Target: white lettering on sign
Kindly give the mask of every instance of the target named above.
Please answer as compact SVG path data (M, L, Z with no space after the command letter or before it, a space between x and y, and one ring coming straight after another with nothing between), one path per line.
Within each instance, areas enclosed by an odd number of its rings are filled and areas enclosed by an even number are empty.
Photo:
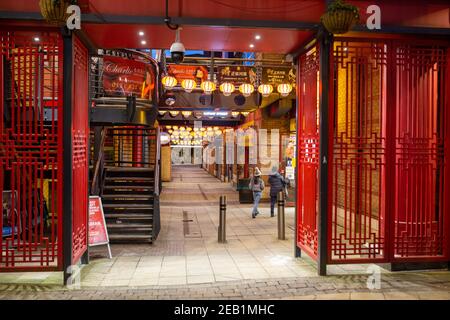
M374 29L380 30L381 28L381 10L379 6L377 5L371 5L367 7L366 13L371 15L367 18L366 25L369 30L376 30Z
M79 6L75 5L70 5L67 9L66 13L71 14L68 18L66 22L66 25L69 30L73 30L76 29L80 30L81 28L81 10Z

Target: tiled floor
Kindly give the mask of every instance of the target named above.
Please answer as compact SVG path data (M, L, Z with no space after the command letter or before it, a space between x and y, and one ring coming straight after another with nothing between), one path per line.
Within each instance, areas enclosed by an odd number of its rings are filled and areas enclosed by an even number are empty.
M112 261L105 259L93 259L91 264L83 269L83 284L108 286L119 285L141 286L150 285L175 285L232 281L244 279L258 279L300 276L312 276L316 274L314 266L308 261L293 258L293 230L294 212L293 208L286 208L287 239L282 241L277 239L277 219L270 217L268 204L262 204L261 215L252 220L250 205L237 205L238 194L228 183L222 183L198 167L174 167L172 182L164 184L161 199L161 231L157 240L152 246L144 245L116 245L112 247L114 257ZM218 200L221 194L227 195L227 244L218 244ZM100 253L99 248L95 248L95 253Z

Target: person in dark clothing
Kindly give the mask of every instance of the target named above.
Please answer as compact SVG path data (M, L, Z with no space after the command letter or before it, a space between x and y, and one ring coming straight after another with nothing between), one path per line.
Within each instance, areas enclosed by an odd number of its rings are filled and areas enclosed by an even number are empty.
M265 187L264 182L261 177L261 172L256 166L254 175L251 179L249 185L249 189L253 192L253 196L254 202L252 213L252 218L254 218L259 214L258 207L264 188Z
M288 181L278 172L278 168L276 167L272 167L272 171L270 175L269 176L270 191L271 205L271 217L274 217L274 210L275 204L277 200L277 196L280 191L284 191L285 188L288 183Z

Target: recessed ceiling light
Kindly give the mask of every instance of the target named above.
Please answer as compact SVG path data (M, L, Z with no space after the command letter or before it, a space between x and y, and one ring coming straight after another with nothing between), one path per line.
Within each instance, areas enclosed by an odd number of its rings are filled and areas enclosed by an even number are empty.
M259 35L255 35L255 39L258 40L262 39L261 38L261 36Z
M141 43L142 45L146 45L148 43L144 40L142 40Z
M138 35L139 33L139 36L144 36L144 32L143 31L139 31Z
M40 38L38 37L34 37L34 41L37 42L41 41L40 40Z
M250 44L249 46L250 48L254 48L254 44Z

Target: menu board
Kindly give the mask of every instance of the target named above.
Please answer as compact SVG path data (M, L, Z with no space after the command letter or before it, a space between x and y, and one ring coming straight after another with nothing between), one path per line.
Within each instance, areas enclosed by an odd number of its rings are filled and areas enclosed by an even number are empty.
M151 64L147 64L142 62L119 57L109 56L105 56L103 60L102 79L103 88L106 95L111 96L134 96L145 99L152 100L153 94L155 87L155 73Z
M262 83L266 84L270 84L275 87L280 84L284 83L288 83L294 86L296 81L295 70L289 67L264 67L262 73Z
M247 83L255 85L257 76L255 68L246 66L219 66L218 69L218 82L221 83L228 82L233 83L236 87L244 83Z
M109 244L109 240L102 206L101 198L97 196L90 196L89 199L89 245L92 246L100 245Z

